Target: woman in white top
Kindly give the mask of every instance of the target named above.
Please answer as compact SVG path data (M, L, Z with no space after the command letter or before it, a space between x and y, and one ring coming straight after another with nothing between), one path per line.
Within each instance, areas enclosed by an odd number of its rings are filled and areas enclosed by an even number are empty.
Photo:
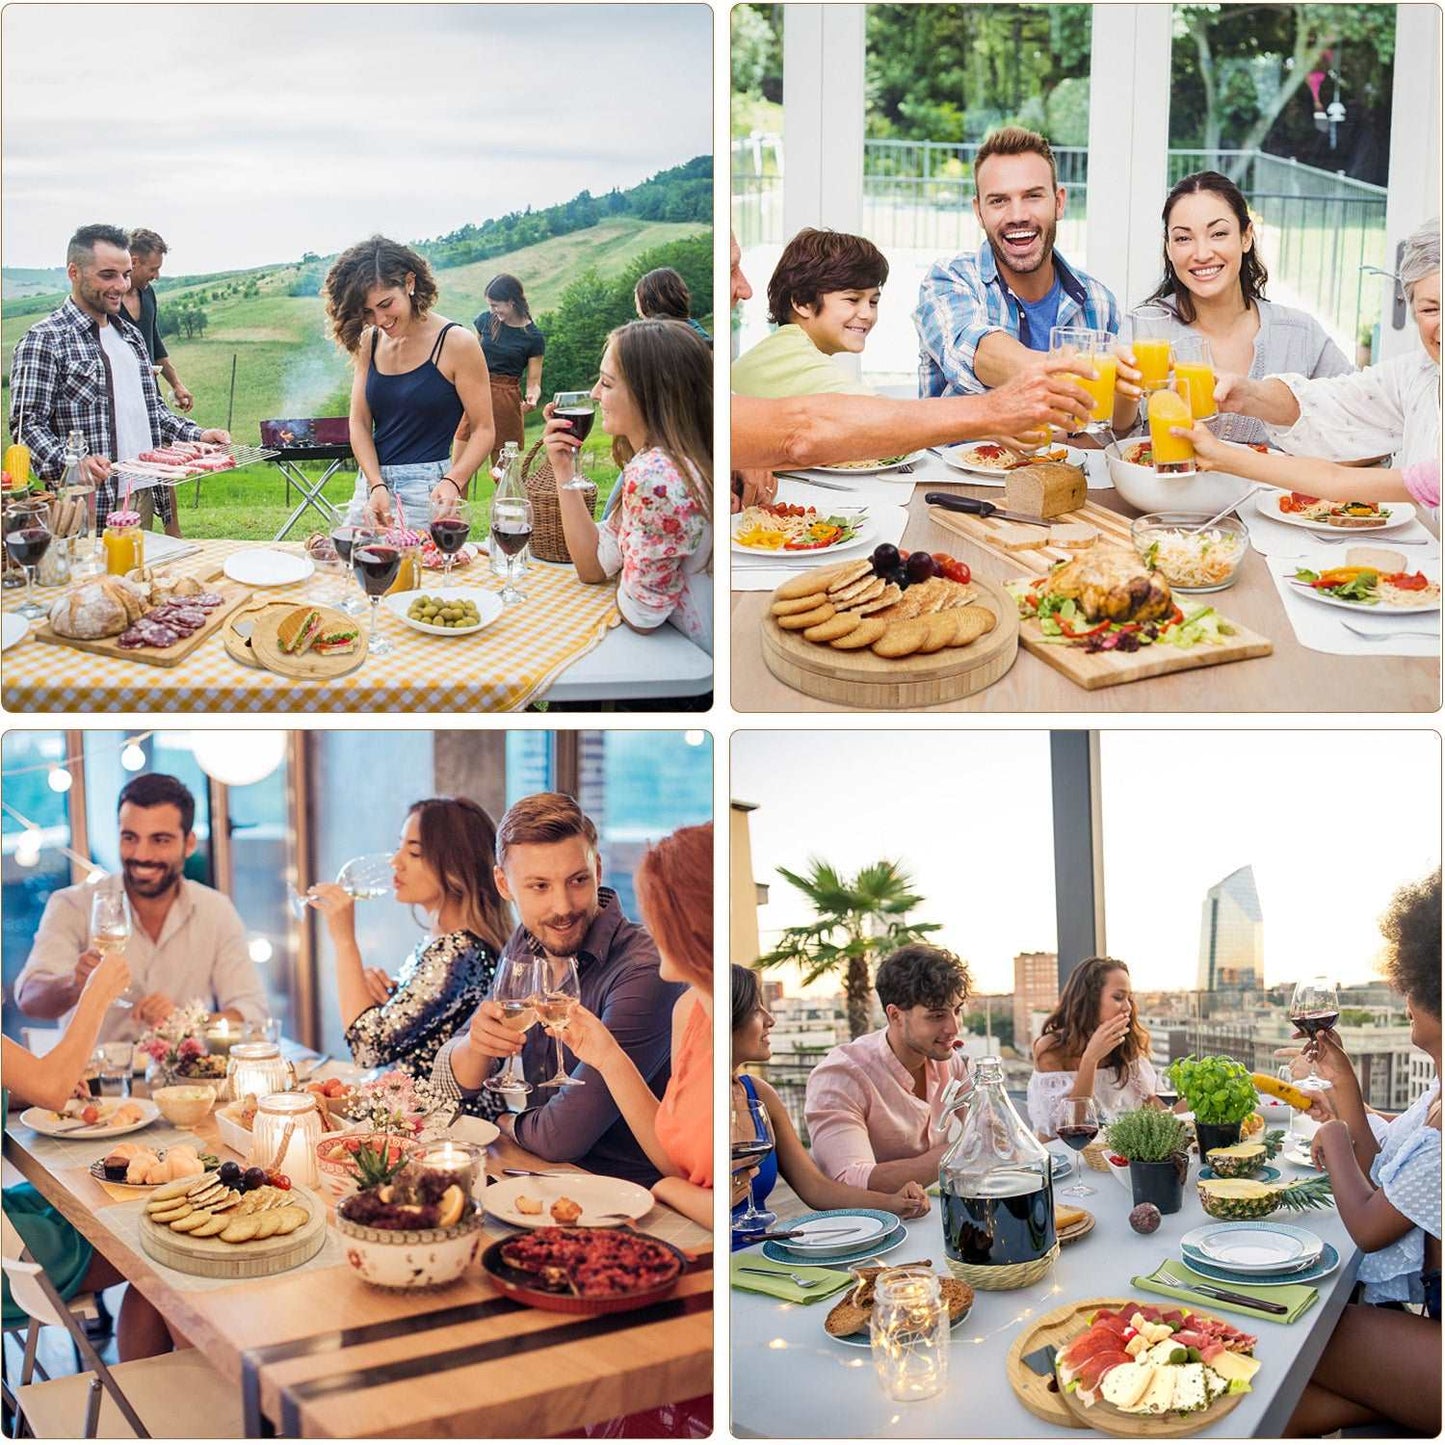
M1031 1123L1042 1140L1056 1137L1055 1113L1062 1098L1095 1098L1107 1116L1153 1103L1163 1108L1156 1094L1157 1078L1149 1057L1149 1036L1135 1015L1128 969L1120 960L1093 956L1077 965L1070 975L1057 1006L1044 1023L1039 1038L1033 1043L1034 1071L1029 1080L1027 1100Z

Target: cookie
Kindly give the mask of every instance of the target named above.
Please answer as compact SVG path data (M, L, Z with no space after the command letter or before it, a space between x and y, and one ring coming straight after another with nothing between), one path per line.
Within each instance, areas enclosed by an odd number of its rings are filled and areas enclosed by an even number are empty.
M843 636L833 639L829 645L840 650L859 650L869 647L881 638L886 631L888 624L874 618L861 616L852 630Z
M829 603L824 603L811 611L778 618L777 623L782 629L801 631L831 619L837 610Z
M920 618L912 618L901 621L890 622L882 637L873 644L872 650L878 656L890 659L897 659L911 655L919 650L928 635L928 623Z
M924 639L918 649L920 653L926 654L936 652L952 644L955 633L955 616L953 611L939 611L929 615L922 619L927 625Z
M816 643L827 643L845 637L859 626L863 620L851 612L841 612L826 621L804 630L803 635L808 641Z
M987 608L975 605L970 605L943 615L952 620L954 625L952 641L949 645L956 647L967 646L994 629L996 618L994 613Z
M777 588L774 593L774 600L779 601L796 600L825 592L830 580L832 568L827 573L806 572L790 579Z
M815 591L803 597L776 601L772 604L771 612L774 617L782 617L812 610L828 601L826 594L821 591Z

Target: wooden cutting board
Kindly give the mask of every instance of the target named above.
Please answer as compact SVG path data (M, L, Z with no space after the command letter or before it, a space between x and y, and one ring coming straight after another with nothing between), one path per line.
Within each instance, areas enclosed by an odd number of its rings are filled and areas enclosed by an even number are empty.
M62 636L54 631L48 621L36 624L35 635L40 641L62 645L101 656L165 667L175 666L190 656L208 639L216 634L230 614L251 595L251 588L223 578L216 580L204 580L202 584L207 591L221 595L226 600L208 614L205 624L189 637L165 648L144 647L131 649L119 647L115 637L95 639L77 639Z
M807 641L800 633L783 629L769 613L762 621L762 654L769 669L780 681L809 696L859 709L915 709L964 698L997 682L1014 663L1020 638L1017 607L998 584L975 577L975 603L993 611L997 619L994 629L969 646L897 659L882 659L867 649L847 652Z
M335 609L318 607L324 626L355 626L358 631L357 647L349 653L321 655L308 651L298 656L285 653L279 643L278 632L287 615L296 609L292 606L268 607L257 614L251 638L252 650L257 662L268 670L283 675L309 680L326 680L341 676L360 666L368 654L368 629Z
M1090 1428L1118 1437L1172 1438L1196 1435L1207 1429L1239 1404L1244 1395L1218 1396L1206 1410L1185 1415L1145 1416L1123 1412L1101 1401L1088 1408L1075 1395L1050 1388L1054 1378L1036 1375L1022 1358L1045 1345L1061 1346L1087 1328L1087 1317L1102 1308L1117 1309L1131 1301L1124 1298L1097 1298L1066 1305L1040 1318L1012 1342L1006 1360L1006 1375L1016 1394L1030 1413L1052 1425L1073 1429Z
M305 1262L321 1250L326 1240L328 1228L326 1206L313 1191L294 1185L291 1193L309 1209L309 1219L289 1235L234 1244L225 1243L217 1238L195 1239L188 1234L174 1232L142 1212L139 1238L146 1253L171 1268L209 1278L233 1280L257 1278L282 1272Z
M997 540L999 531L1019 529L1038 533L1042 543L1047 537L1046 529L958 512L932 505L928 510L930 520L973 541L993 554L1019 566L1020 571L1030 571L1033 576L1044 575L1055 564L1078 554L1068 549L1043 545L1023 551L1005 549ZM1134 549L1130 533L1131 519L1093 502L1086 502L1083 507L1050 520L1059 524L1085 524L1096 528L1100 534L1097 544L1116 544L1133 553Z

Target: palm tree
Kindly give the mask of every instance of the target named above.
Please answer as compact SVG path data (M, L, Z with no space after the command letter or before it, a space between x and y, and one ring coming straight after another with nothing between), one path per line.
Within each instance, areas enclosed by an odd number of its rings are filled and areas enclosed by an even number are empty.
M912 880L895 861L882 860L861 869L851 880L822 859L811 858L806 876L779 867L780 875L808 898L817 916L811 924L786 929L775 948L757 960L760 968L792 963L804 970L806 984L832 973L842 976L850 1035L853 1039L868 1030L873 965L898 948L939 930L942 925L907 922L907 914L922 903L923 896L913 891Z

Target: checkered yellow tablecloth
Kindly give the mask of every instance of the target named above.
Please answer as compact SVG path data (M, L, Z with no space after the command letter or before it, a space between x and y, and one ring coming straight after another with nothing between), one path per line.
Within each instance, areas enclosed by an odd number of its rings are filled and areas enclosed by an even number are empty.
M613 587L581 584L572 568L533 563L521 585L526 598L478 633L456 638L423 634L382 610L379 625L396 650L381 659L369 656L354 672L326 681L298 681L234 662L217 634L207 639L188 659L174 667L118 660L27 638L0 657L0 693L9 711L162 712L355 712L506 711L520 709L548 688L564 670L591 651L620 620ZM188 572L203 580L216 576L229 553L264 543L206 540L198 554L178 560L166 570ZM274 590L274 595L332 604L342 595L343 576L321 569L302 586ZM452 575L459 585L500 590L484 555ZM441 574L426 572L423 587L439 592ZM61 589L35 589L42 604L60 595ZM300 552L299 545L279 544L278 551Z

